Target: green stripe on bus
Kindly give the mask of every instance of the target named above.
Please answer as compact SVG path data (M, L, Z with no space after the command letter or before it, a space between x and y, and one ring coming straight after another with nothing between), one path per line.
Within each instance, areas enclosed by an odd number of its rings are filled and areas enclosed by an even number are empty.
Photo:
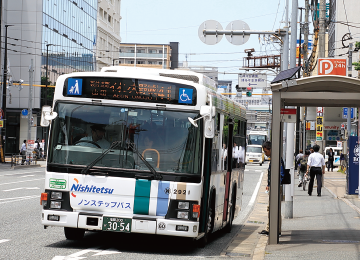
M133 212L135 214L139 214L148 215L149 211L150 194L151 182L150 180L136 180L135 190L135 194Z

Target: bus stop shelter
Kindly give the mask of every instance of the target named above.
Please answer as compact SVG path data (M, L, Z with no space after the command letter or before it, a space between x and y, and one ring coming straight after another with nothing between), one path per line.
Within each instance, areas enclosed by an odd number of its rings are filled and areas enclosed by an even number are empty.
M285 80L279 83L271 84L272 94L272 110L273 114L272 129L271 169L270 195L269 228L269 244L279 244L279 218L281 213L280 208L280 174L273 173L280 173L280 161L282 146L282 136L281 109L287 106L322 107L360 107L360 80L356 78L352 78L343 76L329 75L316 76L297 79Z

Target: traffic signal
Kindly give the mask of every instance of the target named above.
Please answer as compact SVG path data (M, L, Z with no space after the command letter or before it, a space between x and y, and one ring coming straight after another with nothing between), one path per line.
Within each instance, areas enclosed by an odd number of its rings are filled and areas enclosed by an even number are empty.
M247 97L251 97L252 95L253 88L251 87L247 87L246 90L246 95Z

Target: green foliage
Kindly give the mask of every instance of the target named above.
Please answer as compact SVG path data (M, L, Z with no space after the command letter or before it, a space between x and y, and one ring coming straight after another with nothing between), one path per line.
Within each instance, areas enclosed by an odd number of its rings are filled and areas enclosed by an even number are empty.
M355 48L360 49L360 42L356 42L355 44Z
M47 90L47 105L52 105L54 95L54 91L56 89L52 87L48 87ZM44 87L42 87L41 90L41 106L45 105L46 88ZM41 85L46 85L46 77L41 77ZM47 85L52 85L52 82L48 80L47 83Z
M356 70L360 70L360 62L354 62L351 64L355 66L354 69Z

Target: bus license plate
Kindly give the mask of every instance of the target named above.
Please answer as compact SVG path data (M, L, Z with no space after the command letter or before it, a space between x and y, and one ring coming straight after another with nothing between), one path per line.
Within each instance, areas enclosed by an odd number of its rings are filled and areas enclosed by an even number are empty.
M249 160L249 162L253 162L253 160Z
M131 227L132 219L125 218L109 217L103 217L103 223L102 230L104 231L123 232L127 232L127 233L131 232Z

